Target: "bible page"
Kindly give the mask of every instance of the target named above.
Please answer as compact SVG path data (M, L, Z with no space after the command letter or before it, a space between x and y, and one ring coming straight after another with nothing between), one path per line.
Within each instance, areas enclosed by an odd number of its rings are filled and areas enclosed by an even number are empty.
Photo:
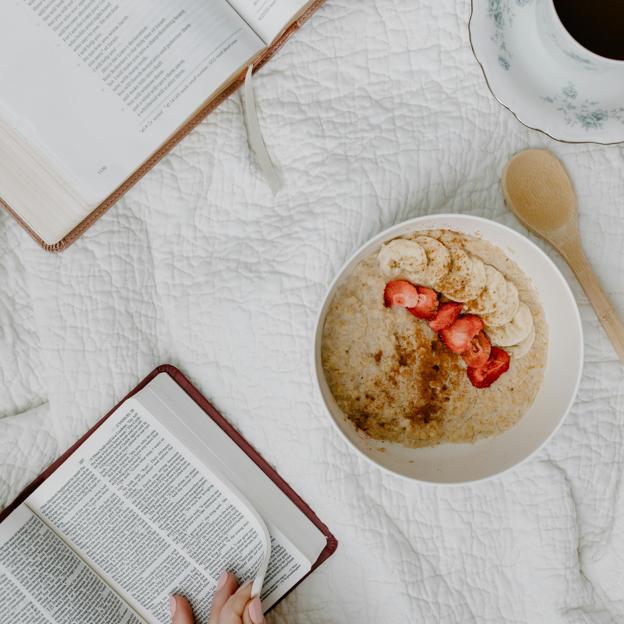
M60 538L26 507L21 505L0 524L0 612L2 624L74 624L78 623L101 624L137 624L143 622Z
M26 504L52 527L148 622L166 624L170 622L168 599L173 592L189 597L198 621L207 621L217 581L223 570L232 571L241 583L253 579L258 592L264 578L270 551L270 537L261 519L230 487L209 471L134 400L129 399L97 429L91 437L27 499Z
M289 25L311 4L310 0L227 0L231 4L262 39L268 45Z
M313 523L193 400L180 387L167 373L160 373L134 397L156 419L209 467L238 489L259 513L269 529L272 543L271 557L261 596L264 609L268 609L308 573L327 544L327 539Z
M218 90L244 68L264 47L263 42L225 0L12 0L0 4L0 23L7 25L0 38L0 114L58 169L84 200L86 214L108 196L141 165Z

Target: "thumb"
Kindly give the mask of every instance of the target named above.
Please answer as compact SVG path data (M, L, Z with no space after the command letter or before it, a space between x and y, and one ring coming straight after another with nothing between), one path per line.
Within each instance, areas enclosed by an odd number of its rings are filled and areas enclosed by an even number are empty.
M172 621L172 624L194 624L192 609L187 599L178 595L174 595L170 597L170 609Z

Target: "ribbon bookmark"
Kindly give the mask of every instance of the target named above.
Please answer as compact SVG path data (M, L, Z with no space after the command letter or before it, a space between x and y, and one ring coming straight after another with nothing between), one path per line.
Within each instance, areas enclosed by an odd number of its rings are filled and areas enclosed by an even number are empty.
M248 140L251 149L255 156L258 165L263 175L274 195L282 186L282 181L268 153L259 124L255 102L252 77L253 67L251 64L247 70L244 86L244 114Z

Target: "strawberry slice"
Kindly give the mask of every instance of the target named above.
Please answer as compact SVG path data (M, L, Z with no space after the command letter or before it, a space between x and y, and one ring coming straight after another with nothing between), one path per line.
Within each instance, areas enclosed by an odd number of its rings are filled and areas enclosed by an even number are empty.
M491 351L491 342L482 330L473 338L467 351L462 354L462 357L469 368L480 368L487 364Z
M438 332L451 326L456 321L462 310L463 306L461 303L449 302L440 304L435 318L429 322L429 326L435 331Z
M409 312L419 319L430 320L435 318L438 306L438 295L434 290L421 286L416 286L419 296L419 300L416 306L410 307L407 308Z
M460 354L465 352L470 348L471 342L475 336L481 332L484 326L482 320L478 317L474 315L462 315L449 327L440 331L439 334L445 344L452 352Z
M510 355L505 351L497 347L492 347L489 359L484 366L477 368L468 368L467 371L468 376L473 386L480 389L489 387L504 373L509 369L510 361Z
M386 284L384 292L384 302L386 307L397 306L409 308L415 307L419 304L420 296L416 287L410 283L404 280L393 280Z

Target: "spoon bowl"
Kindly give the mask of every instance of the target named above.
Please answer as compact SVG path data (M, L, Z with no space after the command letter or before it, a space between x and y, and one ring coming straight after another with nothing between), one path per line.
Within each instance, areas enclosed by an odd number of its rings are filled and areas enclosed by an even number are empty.
M548 150L530 149L519 153L509 161L503 175L503 189L508 205L525 225L542 236L556 234L561 228L568 227L570 222L577 223L576 196L570 179L561 162Z

